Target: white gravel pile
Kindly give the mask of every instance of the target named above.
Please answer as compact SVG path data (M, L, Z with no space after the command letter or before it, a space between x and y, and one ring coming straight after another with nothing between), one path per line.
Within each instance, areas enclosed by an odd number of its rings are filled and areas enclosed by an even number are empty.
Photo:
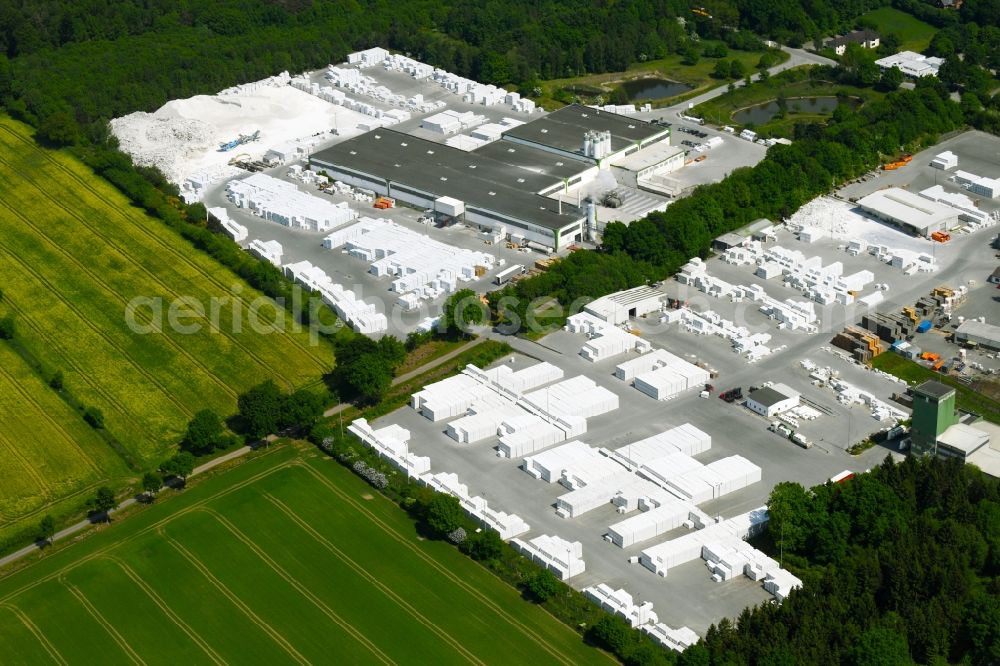
M270 147L317 134L327 134L334 125L344 133L364 117L349 110L336 106L289 86L283 77L272 77L263 81L232 88L214 96L202 95L169 102L153 113L137 112L111 121L111 129L122 147L138 164L158 167L170 181L180 185L192 175L213 172L236 156L246 155L253 159L260 159ZM261 139L226 152L219 152L219 144L259 130Z

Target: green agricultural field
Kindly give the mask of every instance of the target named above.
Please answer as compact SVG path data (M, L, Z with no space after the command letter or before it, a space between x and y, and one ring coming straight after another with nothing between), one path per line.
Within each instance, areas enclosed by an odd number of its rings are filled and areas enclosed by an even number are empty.
M937 29L931 25L924 22L909 14L892 7L882 7L861 16L864 22L874 25L877 32L883 36L891 33L897 35L901 39L900 50L908 50L916 52L921 52L928 47Z
M97 535L40 560L0 580L0 650L4 663L204 663L563 664L612 663L608 656L585 645L574 632L445 543L420 540L405 515L345 469L313 451L287 445L165 500Z
M117 480L128 473L125 465L103 439L72 409L38 378L32 369L6 344L0 342L0 473L0 544L8 535L33 527L45 513L60 514L62 504L79 503L82 497L101 483Z
M310 346L307 332L293 332L291 318L221 265L193 248L165 226L132 206L122 195L67 154L37 148L24 125L0 117L0 271L3 275L3 308L15 315L20 339L50 372L62 371L67 389L82 403L101 409L108 429L141 466L163 459L194 413L205 406L227 416L235 411L237 393L270 377L288 389L316 383L333 362L329 345ZM162 299L162 333L137 334L126 320L127 305L136 297ZM201 325L200 333L182 334L169 325L170 303L185 297L201 305L205 314L180 321ZM259 313L264 321L274 320L285 332L259 333L250 327L250 303L259 298L266 304ZM136 323L151 325L153 308L138 309ZM212 299L218 299L218 329L210 326Z

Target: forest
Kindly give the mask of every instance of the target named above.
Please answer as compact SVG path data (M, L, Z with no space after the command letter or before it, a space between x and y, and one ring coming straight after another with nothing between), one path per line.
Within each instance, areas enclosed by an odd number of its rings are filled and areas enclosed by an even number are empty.
M804 580L803 588L792 593L781 606L768 604L744 611L735 623L725 620L710 629L702 642L681 655L680 664L849 664L856 665L969 663L976 666L1000 663L1000 483L961 461L908 458L895 465L888 456L883 464L842 484L828 484L807 490L795 483L778 483L769 498L770 524L759 546L778 557Z

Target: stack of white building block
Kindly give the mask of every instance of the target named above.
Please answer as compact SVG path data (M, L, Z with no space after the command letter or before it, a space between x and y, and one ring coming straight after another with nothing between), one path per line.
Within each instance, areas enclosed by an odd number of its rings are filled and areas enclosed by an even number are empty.
M737 491L761 480L761 468L742 456L735 455L670 476L662 473L662 467L657 479L648 473L650 479L662 484L664 488L681 498L697 504Z
M662 623L656 623L640 627L640 630L646 633L664 647L678 652L682 652L699 641L699 636L692 630L686 626L674 629Z
M647 601L641 604L636 604L632 596L624 589L615 590L603 582L598 585L587 587L582 590L583 595L611 614L621 616L634 628L649 624L654 624L658 622L658 617L653 610L653 604Z
M235 242L240 243L248 237L248 231L246 227L236 222L229 217L228 212L224 207L213 207L207 209L207 212L219 222L223 229Z
M351 209L346 202L334 203L300 191L294 184L260 173L256 173L243 180L231 180L227 186L227 195L236 206L247 209L262 218L293 228L325 232L348 223L357 217L357 212Z
M952 177L952 180L972 192L988 198L995 198L1000 197L1000 179L983 177L961 170L957 170Z
M652 572L665 577L671 568L701 558L704 544L727 540L731 537L745 539L760 532L767 523L768 515L765 507L761 507L729 519L709 525L702 529L645 549L640 556L640 563Z
M641 353L651 350L651 344L645 340L586 312L582 312L569 317L564 329L572 333L581 333L587 335L589 339L580 349L580 355L587 360L593 362L599 361L635 350Z
M624 470L615 474L596 481L558 497L556 503L556 515L565 518L575 518L609 503L615 505L620 513L626 513L639 508L640 502L653 497L657 503L661 502L665 495L664 491L649 481L639 477L633 473Z
M307 261L303 261L285 265L284 272L287 277L312 291L318 292L323 300L336 312L338 316L359 333L372 335L386 331L388 327L387 317L382 313L378 312L374 303L366 302L357 297L353 292L334 282L326 272Z
M548 569L561 580L566 580L585 571L585 563L583 559L583 548L580 542L570 542L557 536L547 535L542 535L528 541L524 541L515 538L510 541L511 545L517 550L538 564Z
M249 244L247 249L251 254L269 262L273 265L280 268L283 254L283 248L277 240L263 241L254 238Z
M666 400L686 390L696 388L701 389L711 376L709 372L665 350L657 349L636 358L623 362L616 367L615 376L624 381L634 380L633 385L636 389L658 400Z
M465 414L474 405L478 403L483 411L489 408L509 404L513 405L524 391L530 390L562 378L562 369L545 362L516 371L505 365L486 370L469 365L459 374L426 386L411 396L411 406L431 421L437 421ZM492 433L497 434L495 426Z
M324 247L332 249L344 246L351 256L371 263L370 272L375 275L395 277L391 289L400 294L413 292L422 298L433 298L456 290L458 283L477 279L477 267L481 273L494 267L497 258L487 253L454 247L384 219L363 218L357 223L333 233L324 239Z
M536 478L549 483L560 483L571 490L591 484L623 471L621 465L601 454L599 450L577 440L525 458L522 464L524 471Z
M607 536L612 543L621 548L626 548L643 541L654 538L688 523L695 523L692 519L697 513L690 503L668 496L662 498L662 502L656 506L644 501L640 503L640 509L646 508L642 512L609 526Z
M358 418L347 429L360 439L362 443L376 451L382 457L411 476L419 476L428 472L430 468L430 458L418 456L409 451L408 443L410 438L410 432L398 425L393 424L377 430L372 428L364 418Z
M686 423L633 443L623 446L607 454L614 457L630 469L634 469L641 465L675 452L683 453L688 456L692 456L705 452L711 448L711 437L693 425Z
M934 185L917 193L922 197L953 207L959 211L959 220L964 221L975 227L983 227L992 226L996 221L990 213L977 207L976 202L966 195L945 191L941 185Z
M421 122L421 128L439 134L454 134L477 126L486 122L487 118L469 111L461 112L450 110L445 110L426 117ZM488 138L483 140L488 143Z

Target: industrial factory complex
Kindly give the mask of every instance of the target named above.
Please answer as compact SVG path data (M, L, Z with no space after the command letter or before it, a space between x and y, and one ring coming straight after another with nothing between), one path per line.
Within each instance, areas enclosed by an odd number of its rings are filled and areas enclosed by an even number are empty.
M347 432L412 479L457 499L465 512L523 554L668 648L682 651L720 619L772 600L780 604L801 581L747 541L768 523L767 496L778 482L836 483L910 449L903 422L913 417L913 449L960 457L1000 475L1000 438L973 415L956 412L951 387L928 385L922 391L870 366L879 354L897 354L964 381L999 372L994 253L983 240L1000 218L997 138L969 131L807 203L786 219L760 220L714 239L715 254L690 257L678 272L614 294L592 293L559 318L560 328L524 338L476 331L509 343L514 352L489 367L472 367L411 392L410 406L376 418L344 424ZM769 146L645 108L572 104L547 114L513 92L471 81L383 49L369 49L329 68L227 93L319 104L332 120L324 130L293 138L265 126L260 139L237 149L257 152L218 172L190 174L180 186L186 197L204 201L216 228L327 303L355 331L372 336L432 331L444 299L464 288L483 296L597 242L609 221L628 223L665 208L685 192L763 158ZM675 130L707 141L672 145ZM854 448L878 435L883 443L871 451Z
M595 179L601 167L637 164L630 156L646 153L653 157L640 164L642 176L669 172L683 165L683 151L669 148L670 130L666 127L579 105L571 105L503 132L500 139L468 152L389 129L376 129L311 155L311 165L338 180L487 229L504 228L544 247L555 249L568 242L584 240L588 235L588 211L576 195L568 195L569 189ZM597 223L591 210L590 227Z

